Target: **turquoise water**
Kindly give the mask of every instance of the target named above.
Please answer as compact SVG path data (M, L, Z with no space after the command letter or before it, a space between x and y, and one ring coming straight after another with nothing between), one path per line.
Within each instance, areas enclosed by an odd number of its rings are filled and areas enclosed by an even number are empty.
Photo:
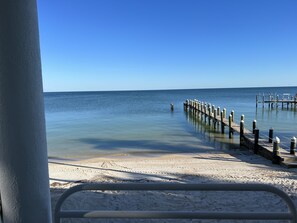
M187 99L197 99L201 101L208 102L226 109L228 114L234 109L236 121L240 119L241 114L245 115L246 128L251 129L252 121L256 118L260 134L264 136L268 134L268 129L272 127L276 135L281 138L282 144L287 145L292 136L297 136L297 112L293 109L269 109L260 105L256 110L255 99L257 94L268 93L278 94L289 93L293 95L297 94L297 87L288 87L284 88L256 88L222 89L175 90L153 91L84 92L50 93L45 93L45 107L49 156L58 158L81 159L114 154L129 154L146 153L151 154L185 152L194 152L201 148L229 149L238 147L238 137L231 140L226 136L219 135L211 128L200 123L193 123L185 113L183 109L183 102ZM170 103L174 104L174 113L170 109Z

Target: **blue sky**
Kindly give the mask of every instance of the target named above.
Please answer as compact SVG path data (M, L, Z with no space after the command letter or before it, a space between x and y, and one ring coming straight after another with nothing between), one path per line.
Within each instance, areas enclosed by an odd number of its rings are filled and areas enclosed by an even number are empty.
M238 87L279 86L297 86L297 0L134 0L37 0L38 6L40 38L44 87L44 91L81 91L163 89L213 88Z

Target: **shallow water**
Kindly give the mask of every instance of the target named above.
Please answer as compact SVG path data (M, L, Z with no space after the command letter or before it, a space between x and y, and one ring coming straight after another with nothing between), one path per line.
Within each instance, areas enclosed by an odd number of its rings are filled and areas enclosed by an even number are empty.
M268 128L274 128L275 136L280 137L283 145L288 147L290 138L297 135L297 114L296 109L268 109L267 104L263 109L260 104L256 110L255 99L257 94L268 93L278 94L289 93L293 95L297 94L297 87L287 87L285 88L257 88L223 89L175 90L153 91L129 91L107 92L79 92L57 93L44 93L49 156L58 158L81 159L118 153L131 154L142 152L157 154L162 153L193 152L202 147L208 148L227 149L238 147L238 137L229 140L227 135L222 135L200 122L195 122L184 112L183 103L186 99L196 99L213 104L227 109L227 115L233 109L235 113L235 120L239 121L241 114L245 114L245 126L250 129L255 118L262 137L268 135ZM174 112L170 111L170 103L174 103Z

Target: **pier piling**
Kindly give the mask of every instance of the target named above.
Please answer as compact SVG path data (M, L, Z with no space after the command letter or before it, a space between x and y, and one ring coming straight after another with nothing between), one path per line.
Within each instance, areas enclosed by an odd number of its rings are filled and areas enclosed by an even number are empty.
M280 147L279 149L280 145L279 147L280 143L280 139L277 137L275 137L275 139L273 143L273 154L272 163L277 164L281 163L280 162L280 153L279 151Z
M244 140L243 136L244 138L244 120L241 120L240 125L240 145L242 145Z
M232 122L234 122L234 113L235 113L233 109L231 112L232 118Z
M226 108L224 108L223 111L223 118L226 118Z
M221 112L221 133L224 134L224 121L223 118L224 120L223 111L221 111Z
M241 121L244 121L244 115L242 113L241 117Z
M255 134L256 125L257 121L255 120L254 119L252 127L253 129L253 134Z
M214 128L215 129L216 129L217 115L217 109L214 109L214 114L213 112L214 116L213 122Z
M259 141L259 129L255 128L257 129L254 129L254 153L257 154L258 153Z
M296 145L296 138L294 137L291 138L290 150L290 154L295 155Z
M272 143L273 139L273 130L271 127L269 130L269 143Z
M230 114L229 117L229 138L232 138L232 114Z

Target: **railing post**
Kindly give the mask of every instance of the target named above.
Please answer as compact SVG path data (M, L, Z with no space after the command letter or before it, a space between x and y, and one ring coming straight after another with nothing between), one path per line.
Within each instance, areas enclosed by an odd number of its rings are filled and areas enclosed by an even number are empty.
M254 131L254 153L257 154L258 153L259 145L259 129L256 128Z
M291 138L290 150L290 154L295 155L296 145L296 138L294 137Z

